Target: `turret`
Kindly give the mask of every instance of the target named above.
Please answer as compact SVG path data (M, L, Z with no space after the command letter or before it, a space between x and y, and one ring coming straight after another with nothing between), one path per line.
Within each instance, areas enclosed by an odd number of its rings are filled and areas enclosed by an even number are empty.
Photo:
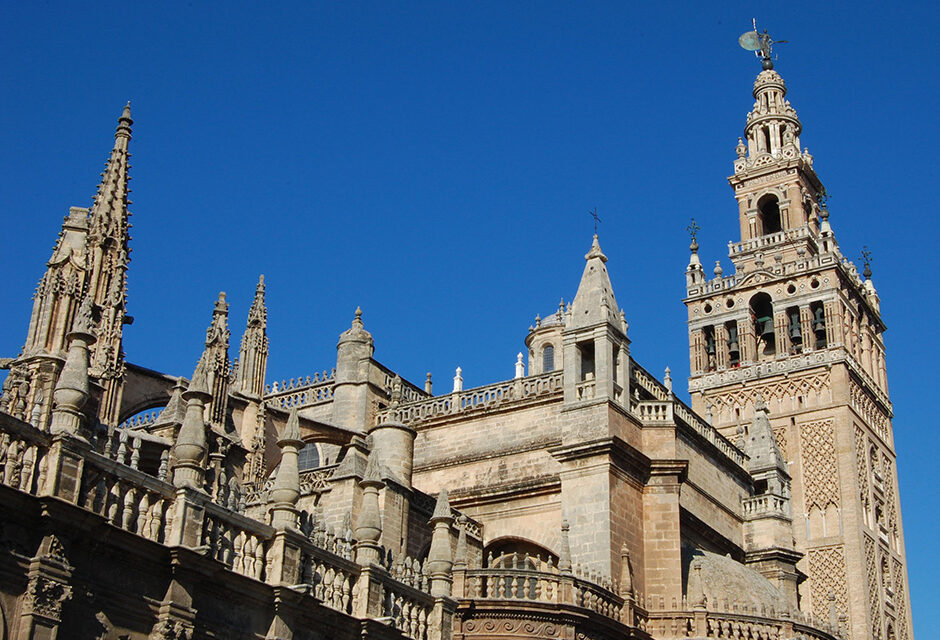
M617 304L606 267L607 258L601 250L597 235L594 235L592 245L585 257L586 262L577 293L571 305L563 334L564 352L564 395L566 403L596 400L610 400L626 405L629 401L629 341L626 335L627 324Z
M368 411L368 385L369 363L374 351L374 344L371 334L364 329L361 309L357 308L351 328L341 334L337 349L337 361L333 400L333 421L336 425L358 430L366 427Z

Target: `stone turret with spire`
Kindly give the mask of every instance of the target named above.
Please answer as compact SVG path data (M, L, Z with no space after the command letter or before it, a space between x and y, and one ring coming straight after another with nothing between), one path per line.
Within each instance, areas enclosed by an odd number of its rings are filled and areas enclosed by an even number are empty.
M225 428L228 393L230 378L229 346L230 332L228 326L228 305L225 292L220 292L213 309L212 319L206 333L205 349L203 358L206 364L207 385L212 397L210 405L209 420L214 427L221 430Z
M132 122L129 103L119 119L113 147L91 208L71 207L64 221L51 257L36 290L26 340L19 356L11 364L10 387L16 389L25 416L34 416L36 424L47 429L52 408L52 394L68 348L67 337L82 300L89 296L97 315L94 340L90 345L90 375L100 381L104 388L99 408L99 418L104 424L117 425L123 371L122 328L132 320L125 312L126 269L129 261L128 164ZM14 407L3 407L12 412Z
M585 256L586 263L576 295L571 304L563 334L564 390L566 403L600 400L611 400L621 404L628 402L629 358L629 340L627 336L627 324L617 304L606 266L607 258L600 246L598 237L595 233L589 252Z

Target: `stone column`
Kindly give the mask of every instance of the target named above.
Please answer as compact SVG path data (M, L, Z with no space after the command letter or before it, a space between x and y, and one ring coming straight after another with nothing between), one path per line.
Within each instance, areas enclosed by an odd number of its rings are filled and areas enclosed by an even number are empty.
M681 547L679 494L681 485L685 478L688 462L681 460L652 460L650 466L650 476L643 497L645 583L648 596L660 596L667 607L681 605L682 595Z
M807 353L814 350L816 338L813 328L813 314L809 305L801 305L799 308L802 339L802 352Z

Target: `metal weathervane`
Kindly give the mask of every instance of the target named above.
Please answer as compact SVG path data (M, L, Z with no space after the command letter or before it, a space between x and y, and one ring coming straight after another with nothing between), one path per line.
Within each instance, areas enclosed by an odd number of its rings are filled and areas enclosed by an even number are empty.
M694 218L691 218L690 223L686 229L690 235L693 244L697 244L697 233L702 229L697 223Z
M746 50L754 51L756 56L761 59L763 69L768 70L773 69L773 60L772 53L774 44L788 43L788 40L773 40L765 28L762 33L757 32L756 19L752 19L753 30L743 33L739 38L739 45Z

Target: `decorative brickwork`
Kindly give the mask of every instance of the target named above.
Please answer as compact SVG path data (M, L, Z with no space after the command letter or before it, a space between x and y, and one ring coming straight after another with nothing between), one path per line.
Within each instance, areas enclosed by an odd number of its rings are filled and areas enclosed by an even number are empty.
M719 415L729 415L735 409L754 405L760 396L772 411L778 410L778 403L782 403L784 411L796 408L789 405L800 397L808 404L809 398L830 400L830 377L828 371L822 371L760 385L750 385L730 391L726 391L713 395L709 395L709 401L715 405L715 412Z
M855 443L856 465L858 480L858 487L860 500L867 524L870 511L870 499L871 494L870 483L870 470L869 472L866 453L867 449L867 440L863 431L860 427L855 426Z
M787 448L787 437L786 428L778 428L780 429L775 429L773 433L778 447L783 456L788 459L789 455Z
M850 397L851 405L856 412L865 420L886 444L891 444L890 433L890 419L880 408L866 391L856 384L850 384Z
M882 618L880 611L880 601L876 560L875 541L865 534L864 539L866 562L866 569L868 589L868 598L871 628L871 636L872 640L881 640Z
M807 512L815 506L824 512L828 504L840 505L839 494L838 470L836 461L832 420L825 420L801 425L800 432L805 507Z
M812 591L813 611L816 616L821 618L828 615L829 594L835 594L836 611L841 615L848 615L846 580L846 570L844 550L842 545L833 546L810 550L808 554L808 562L810 578L812 583ZM847 629L846 638L851 637Z
M895 591L895 603L897 614L897 619L896 636L897 640L908 640L910 636L907 624L908 618L906 595L907 591L904 579L904 569L901 562L896 559L893 560Z

